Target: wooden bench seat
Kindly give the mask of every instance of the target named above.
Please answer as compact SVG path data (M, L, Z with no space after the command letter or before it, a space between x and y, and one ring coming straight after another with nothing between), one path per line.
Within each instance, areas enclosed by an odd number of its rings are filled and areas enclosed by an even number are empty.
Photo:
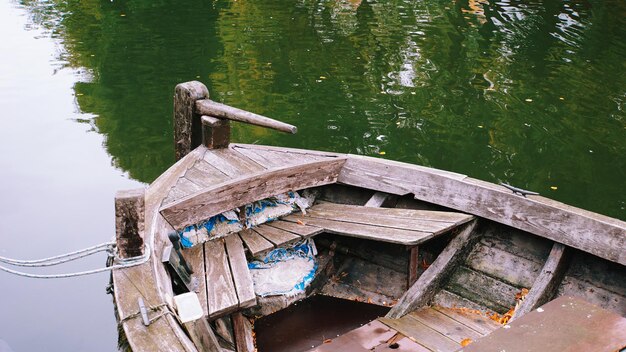
M473 219L472 215L455 212L449 212L388 208L380 208L330 203L320 203L307 210L306 214L293 214L282 218L283 221L322 228L326 232L347 236L412 246L417 245L431 239Z
M186 260L191 263L197 277L204 277L200 282L200 297L207 316L213 319L256 304L256 299L244 249L244 244L253 258L262 255L275 248L305 239L323 232L412 246L419 244L470 220L473 216L460 213L386 208L376 208L328 203L320 203L307 210L307 214L293 214L222 238L209 241L200 246L184 251Z

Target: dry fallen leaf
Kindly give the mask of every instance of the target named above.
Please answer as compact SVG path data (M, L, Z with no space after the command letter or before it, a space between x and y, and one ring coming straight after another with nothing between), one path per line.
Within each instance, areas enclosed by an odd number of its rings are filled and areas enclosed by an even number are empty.
M325 339L323 342L325 344L333 342L332 341L332 339Z
M297 224L301 225L305 226L303 225L307 225L301 220L297 220L297 222L296 220Z
M467 346L473 342L474 341L470 338L466 338L461 341L461 346L463 347Z

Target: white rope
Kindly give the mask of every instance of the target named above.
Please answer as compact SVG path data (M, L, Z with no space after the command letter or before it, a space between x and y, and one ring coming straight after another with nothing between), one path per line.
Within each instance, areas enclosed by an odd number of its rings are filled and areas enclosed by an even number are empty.
M75 277L93 274L117 269L126 268L143 264L147 262L150 257L150 248L148 244L145 244L144 251L144 255L137 257L121 259L114 251L109 251L109 256L113 256L118 264L101 268L71 273L53 274L34 274L17 271L6 267L0 266L0 270L16 275L24 277L44 279L65 278ZM30 264L28 265L21 265L24 266L37 266L35 265L29 265L38 262L42 262L46 260L59 258L68 256L65 254L63 255L32 261L15 260L6 258L1 258L16 262L22 262L22 264ZM92 254L103 250L95 250L94 248L102 245L98 245L89 248L74 252L72 254L93 250ZM43 264L38 266L44 266L60 264L60 263L78 259L88 255L86 254L68 260L58 261L59 263L53 264ZM106 250L108 250L112 247L107 247Z
M99 252L106 251L110 253L114 253L115 247L115 242L106 242L101 244L83 249L68 253L46 258L34 260L18 260L0 256L0 262L16 266L29 267L41 267L57 265L63 263L82 258Z

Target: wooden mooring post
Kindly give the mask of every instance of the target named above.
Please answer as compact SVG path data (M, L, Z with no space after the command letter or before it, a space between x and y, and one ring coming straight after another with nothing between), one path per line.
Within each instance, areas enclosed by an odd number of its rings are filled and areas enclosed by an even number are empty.
M145 189L135 189L131 190L118 191L115 197L116 236L116 240L119 257L123 259L128 258L142 256L144 253L144 241L142 236L144 231L145 203Z
M176 160L179 160L201 144L210 149L228 148L230 140L230 120L242 122L293 134L297 132L297 127L267 117L209 100L209 92L205 85L197 81L192 81L179 84L175 87L174 104L174 131Z

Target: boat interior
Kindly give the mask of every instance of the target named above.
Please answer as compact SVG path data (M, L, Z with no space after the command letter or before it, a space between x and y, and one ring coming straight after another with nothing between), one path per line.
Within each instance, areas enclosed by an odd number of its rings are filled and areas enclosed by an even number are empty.
M225 350L292 351L333 351L346 348L350 351L455 351L477 342L557 297L577 297L620 317L626 316L626 273L621 265L516 228L416 199L413 194L399 195L333 182L300 190L316 195L314 203L303 212L298 211L216 238L205 237L204 242L179 251L193 273L182 274L175 261L168 266L173 295L195 290L220 346ZM254 199L235 194L239 179L271 169L341 160L337 155L252 146L233 145L227 149L203 150L197 160L180 175L161 204L160 212L170 225L178 229L214 214L201 208L196 218L189 215L195 201L209 190L228 184L226 190L241 203ZM297 293L262 296L256 295L248 264L279 248L287 248L308 239L315 248L315 273L304 289ZM166 237L171 228L165 226L157 236ZM231 210L218 206L219 211Z
M230 119L293 133L297 127L208 100L208 89L199 82L186 82L176 86L174 112L176 163L146 189L121 192L116 196L116 239L121 253L132 257L151 251L146 264L112 271L116 315L131 348L140 351L370 351L519 351L534 350L573 351L623 351L626 346L626 224L621 221L560 203L519 188L485 182L461 174L371 157L277 147L229 143Z

